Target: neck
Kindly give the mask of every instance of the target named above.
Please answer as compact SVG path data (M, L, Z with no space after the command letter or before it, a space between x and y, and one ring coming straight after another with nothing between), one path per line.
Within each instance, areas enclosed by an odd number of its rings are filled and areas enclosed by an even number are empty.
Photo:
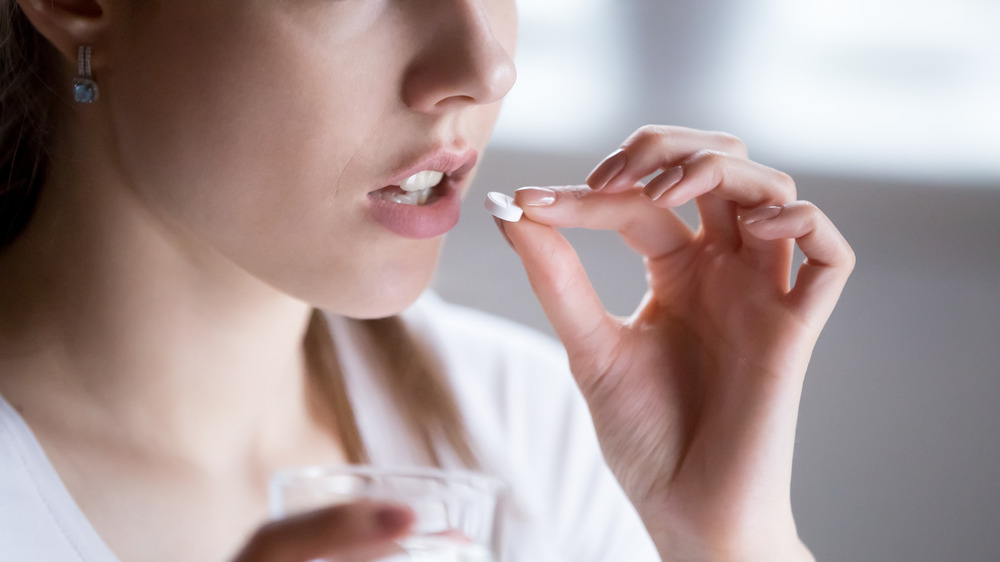
M217 464L242 456L263 454L297 426L307 424L302 340L311 307L272 289L220 255L153 217L122 184L93 170L83 170L64 162L48 180L30 225L0 257L0 390L27 417L61 430L87 432Z

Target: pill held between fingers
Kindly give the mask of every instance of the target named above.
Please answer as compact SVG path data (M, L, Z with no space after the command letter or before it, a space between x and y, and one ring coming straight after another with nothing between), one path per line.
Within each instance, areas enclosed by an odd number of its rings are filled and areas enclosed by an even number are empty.
M502 220L509 222L518 222L523 214L523 209L515 204L513 198L505 194L497 192L489 192L484 203L485 208L493 215Z

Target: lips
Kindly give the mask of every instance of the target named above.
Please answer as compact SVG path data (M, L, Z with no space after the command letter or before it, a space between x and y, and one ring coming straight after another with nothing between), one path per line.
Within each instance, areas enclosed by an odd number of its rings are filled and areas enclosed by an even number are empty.
M392 173L388 179L386 186L399 185L405 180L422 171L437 171L453 177L462 178L468 174L474 166L478 155L476 149L468 148L461 151L450 151L440 150L432 152Z
M462 183L476 163L477 153L473 148L458 152L439 151L431 153L391 174L387 185L368 194L366 201L369 212L374 221L399 236L415 239L426 239L443 235L456 226L460 214ZM406 197L400 184L420 173L430 171L444 174L443 179L425 195L423 204L411 199L420 195Z

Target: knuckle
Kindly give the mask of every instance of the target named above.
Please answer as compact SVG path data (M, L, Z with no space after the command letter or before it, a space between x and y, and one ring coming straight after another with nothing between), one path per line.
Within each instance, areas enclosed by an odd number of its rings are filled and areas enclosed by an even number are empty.
M560 195L565 194L569 195L571 200L575 202L583 201L589 198L594 194L593 190L586 187L571 186L569 187L557 190ZM566 198L557 197L556 200L558 203L561 199L565 200Z
M854 269L858 260L853 249L834 224L816 204L806 200L800 200L792 203L795 207L803 209L806 214L806 219L810 225L810 230L820 237L829 241L835 249L836 260L835 265L850 274Z
M728 158L727 154L713 149L703 149L693 154L690 159L690 162L715 168L720 168L725 166Z
M668 144L671 136L670 128L665 126L657 125L644 125L635 131L631 136L626 144L640 148L646 148L660 146Z
M701 175L706 178L713 184L717 185L722 183L729 173L727 169L729 158L725 153L711 149L703 149L695 153L685 161L683 165L686 169L685 174Z
M797 187L794 178L785 172L777 171L777 176L775 184L778 188L786 201L795 201L797 194ZM818 211L815 206L810 203L807 204Z
M833 234L839 242L840 252L842 256L843 268L848 275L854 270L857 264L857 257L855 252L847 240L843 238L843 237L832 223L828 223L829 227Z
M809 231L826 236L831 233L836 235L836 230L820 209L816 205L809 201L805 200L796 200L785 205L786 208L795 209L799 214L802 223Z
M810 219L814 223L821 219L824 216L821 210L813 203L807 200L798 200L788 205L802 208L807 212Z
M736 156L747 157L748 153L746 145L742 139L732 134L724 132L717 132L716 135L718 144L722 147L723 151Z
M635 135L640 138L655 138L664 134L669 127L655 124L647 124L640 127L636 130Z
M850 245L845 243L845 249L846 253L845 260L845 266L848 272L848 273L852 272L855 268L857 264L857 258L856 254L853 249Z

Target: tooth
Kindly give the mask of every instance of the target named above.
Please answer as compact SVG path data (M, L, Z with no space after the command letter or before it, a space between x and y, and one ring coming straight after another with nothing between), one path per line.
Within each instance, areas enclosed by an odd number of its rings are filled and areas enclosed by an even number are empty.
M400 204L411 205L418 205L418 194L414 192L399 193L397 192L386 192L382 194L382 198L387 201Z
M407 192L420 191L437 185L443 178L444 174L441 172L428 170L424 170L416 173L406 179L400 184L400 188Z
M433 191L430 187L424 190L400 193L392 191L386 191L381 194L381 199L391 202L399 204L418 206L426 204L430 197Z

